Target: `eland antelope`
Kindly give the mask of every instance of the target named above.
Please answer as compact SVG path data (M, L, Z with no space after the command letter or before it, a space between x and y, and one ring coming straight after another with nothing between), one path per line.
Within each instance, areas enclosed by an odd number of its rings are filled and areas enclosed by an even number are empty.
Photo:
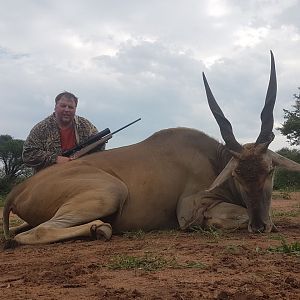
M79 237L86 237L110 239L113 233L140 229L146 231L158 229L176 228L187 229L192 226L216 226L222 228L237 228L245 226L251 232L271 232L273 225L270 212L274 168L279 167L300 172L300 165L267 149L273 138L273 111L276 95L276 78L274 58L271 51L271 73L264 107L261 114L261 130L257 140L253 143L242 145L236 141L230 124L219 107L203 74L205 88L210 108L220 128L225 145L195 129L177 128L161 130L143 141L136 144L87 155L65 164L48 167L16 186L8 196L4 207L3 218L5 238L10 239L10 233L15 234L13 240L21 244L32 244L47 243ZM20 227L9 229L9 215L11 211L25 221Z

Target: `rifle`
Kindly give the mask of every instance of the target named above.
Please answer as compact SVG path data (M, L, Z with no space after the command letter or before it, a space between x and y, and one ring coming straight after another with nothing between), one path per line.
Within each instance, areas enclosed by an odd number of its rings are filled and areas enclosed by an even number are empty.
M126 125L111 133L110 129L108 128L107 128L96 134L92 136L88 139L82 143L70 149L63 152L61 156L69 157L73 160L78 158L82 156L90 151L96 147L105 143L116 133L141 120L141 118L140 118Z

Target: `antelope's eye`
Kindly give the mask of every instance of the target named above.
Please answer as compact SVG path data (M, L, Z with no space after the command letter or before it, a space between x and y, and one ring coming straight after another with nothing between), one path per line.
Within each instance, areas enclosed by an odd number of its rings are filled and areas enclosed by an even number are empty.
M240 170L239 169L235 169L233 172L234 177L235 176L239 176L240 174Z
M233 178L237 178L238 176L238 171L237 173L235 169L233 172L232 170L232 176Z

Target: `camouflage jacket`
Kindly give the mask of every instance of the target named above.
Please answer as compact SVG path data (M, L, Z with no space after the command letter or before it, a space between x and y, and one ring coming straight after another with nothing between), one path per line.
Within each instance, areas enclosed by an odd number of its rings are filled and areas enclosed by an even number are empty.
M61 155L62 152L60 136L60 130L58 126L56 120L54 113L35 125L30 132L24 144L23 149L22 157L24 162L28 167L32 167L36 172L42 169L55 163L57 156ZM98 131L96 127L90 122L86 119L79 116L75 116L74 121L75 129L76 143L79 144L88 139L92 135L96 134ZM105 150L103 146L101 150Z

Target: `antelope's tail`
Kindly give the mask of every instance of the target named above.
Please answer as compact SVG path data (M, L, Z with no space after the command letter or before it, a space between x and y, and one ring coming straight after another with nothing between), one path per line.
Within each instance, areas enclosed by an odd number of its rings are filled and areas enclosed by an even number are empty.
M7 241L10 238L9 233L9 220L10 210L11 212L14 197L10 196L10 194L9 194L6 199L4 206L3 213L3 226L4 236Z

